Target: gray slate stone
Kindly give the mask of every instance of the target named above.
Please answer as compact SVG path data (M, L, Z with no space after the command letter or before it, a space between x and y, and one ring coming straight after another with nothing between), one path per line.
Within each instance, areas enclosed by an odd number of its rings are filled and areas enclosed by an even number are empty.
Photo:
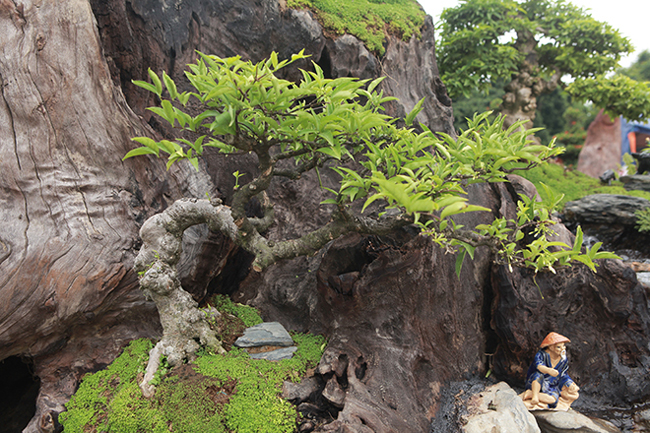
M635 190L650 191L650 175L633 175L629 176L622 176L619 180L623 182L625 190Z
M578 200L567 203L564 210L565 218L571 221L576 221L584 223L612 224L627 225L632 226L636 225L636 220L635 211L650 207L650 201L646 199L638 197L607 194L594 194L582 198Z
M253 359L264 359L270 361L278 361L287 359L291 359L293 355L297 349L294 345L293 347L289 347L278 349L272 351L253 354L249 355Z
M239 337L234 343L235 347L244 348L266 346L281 346L285 347L292 346L295 344L286 329L279 322L266 322L246 329L243 336Z
M590 418L573 410L567 411L534 411L533 413L542 433L572 433L576 432L585 433L620 433L620 430L612 424L604 420L594 418Z

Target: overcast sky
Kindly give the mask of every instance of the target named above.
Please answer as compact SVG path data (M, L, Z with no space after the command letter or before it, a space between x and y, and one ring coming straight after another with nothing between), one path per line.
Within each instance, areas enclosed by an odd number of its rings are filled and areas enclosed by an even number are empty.
M571 0L570 2L585 9L589 8L592 16L597 20L607 22L631 40L635 48L635 52L621 61L621 66L628 66L635 61L638 54L644 50L650 50L650 0ZM428 14L432 16L436 23L443 8L453 7L461 3L457 0L418 0Z

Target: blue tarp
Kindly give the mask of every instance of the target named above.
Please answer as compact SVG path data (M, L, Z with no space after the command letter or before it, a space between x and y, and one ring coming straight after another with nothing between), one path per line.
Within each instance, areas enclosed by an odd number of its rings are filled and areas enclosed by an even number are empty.
M636 122L628 122L621 116L621 155L626 153L630 153L630 143L627 135L631 132L640 133L650 134L650 123L644 124ZM637 142L637 152L642 144Z

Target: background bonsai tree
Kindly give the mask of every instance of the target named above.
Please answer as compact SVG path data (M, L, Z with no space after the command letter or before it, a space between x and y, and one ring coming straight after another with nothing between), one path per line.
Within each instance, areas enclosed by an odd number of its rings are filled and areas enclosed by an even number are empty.
M450 252L458 251L457 273L466 254L473 256L474 249L482 245L491 249L498 264L533 267L537 271L550 270L577 260L594 269L594 260L614 255L598 252L599 244L583 252L580 232L573 247L546 239L553 233L550 212L560 197L550 197L550 206L522 196L516 220L497 219L491 224L465 228L451 218L460 213L490 210L467 203L466 186L482 182L502 182L509 173L534 166L558 154L558 148L531 144L519 121L504 130L502 116L491 122L486 112L469 121L468 128L459 138L435 134L422 124L418 131L411 125L423 101L419 102L404 119L406 127L397 127L397 120L383 114L382 104L393 99L376 90L381 79L372 81L349 78L326 79L316 64L314 72L302 72L303 80L298 84L275 77L277 72L288 64L306 56L301 53L280 62L274 52L268 60L255 64L234 57L225 59L202 54L186 75L195 91L179 93L176 84L163 72L162 79L150 70L151 83L135 82L161 97L161 106L150 109L189 137L170 141L140 137L133 139L143 145L124 156L167 154L168 166L183 159L198 169L206 147L214 147L229 155L254 153L258 170L251 181L237 187L229 207L216 200L181 200L145 222L140 233L143 244L135 263L142 289L157 305L165 334L152 352L147 378L151 378L162 353L172 366L193 355L200 345L222 350L206 316L179 283L176 273L184 230L193 225L206 223L211 230L222 232L255 256L252 266L258 272L278 261L314 253L331 241L348 232L382 235L404 225L416 224L425 235ZM332 196L322 203L331 210L330 222L296 239L269 239L262 234L274 223L273 204L265 192L276 177L297 179L310 170L334 170L340 178L339 189L328 189ZM262 205L264 217L248 217L245 206L256 197ZM190 98L202 108L198 114L188 114Z
M504 124L508 127L520 120L530 120L526 127L531 127L537 108L537 98L542 94L551 92L559 86L566 87L563 76L574 80L566 90L577 99L593 101L595 105L615 116L621 115L631 120L645 119L650 115L650 88L645 84L622 76L610 77L604 76L615 69L621 56L633 50L630 42L609 25L594 19L584 10L562 0L529 0L518 2L511 0L465 0L457 7L444 10L441 16L441 32L437 49L438 61L442 79L452 97L467 95L474 89L486 90L496 82L504 83L505 94L499 109L506 117Z

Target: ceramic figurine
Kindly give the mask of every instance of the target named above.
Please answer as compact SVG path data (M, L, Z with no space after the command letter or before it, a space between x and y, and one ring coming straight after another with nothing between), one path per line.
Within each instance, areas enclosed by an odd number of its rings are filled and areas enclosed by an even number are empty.
M540 348L527 372L526 390L521 396L529 410L543 409L562 410L568 410L570 406L578 397L579 388L572 380L567 373L568 367L565 344L571 342L568 338L551 331L541 343Z

